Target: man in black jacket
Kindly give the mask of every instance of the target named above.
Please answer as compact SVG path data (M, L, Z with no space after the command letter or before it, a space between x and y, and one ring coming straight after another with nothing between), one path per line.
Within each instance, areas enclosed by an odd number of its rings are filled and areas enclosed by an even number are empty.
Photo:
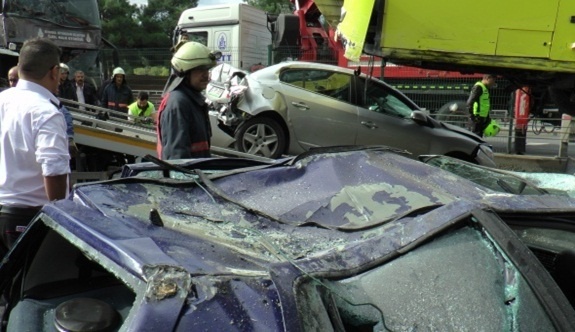
M73 83L68 79L69 72L69 68L65 63L60 63L60 82L58 88L58 97L75 101L78 101ZM66 104L71 106L76 108L76 105L70 104Z
M128 112L128 106L134 102L133 92L126 82L124 70L120 67L118 67L113 70L112 78L112 82L104 88L101 102L103 107L127 114ZM127 115L125 117L113 114L110 116L125 119L127 119Z
M171 159L200 158L210 157L210 145L211 129L207 106L205 98L202 94L210 80L209 69L216 65L216 61L222 53L214 53L201 43L193 42L187 42L179 47L171 60L172 67L174 72L167 83L163 98L159 108L157 127L158 142L157 147L158 157L164 160Z
M97 93L95 87L85 81L85 75L83 71L77 70L74 75L75 82L74 87L78 100L78 102L95 106L99 106L99 103ZM85 109L82 105L79 109Z

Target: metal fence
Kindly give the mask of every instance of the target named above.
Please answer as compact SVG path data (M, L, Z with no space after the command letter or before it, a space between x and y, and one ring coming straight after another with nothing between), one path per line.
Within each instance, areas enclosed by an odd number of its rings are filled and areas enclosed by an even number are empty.
M530 118L526 126L518 126L516 120L508 115L510 114L505 111L496 111L491 113L491 117L497 120L501 128L501 130L497 136L483 138L493 146L494 152L499 153L514 154L518 153L522 154L537 155L553 157L568 157L568 145L571 140L575 139L575 129L574 122L568 117L564 117L564 119L558 123L555 121L550 122L548 118ZM431 115L435 118L444 122L469 129L469 121L468 116L459 114L454 114L449 116L443 116Z

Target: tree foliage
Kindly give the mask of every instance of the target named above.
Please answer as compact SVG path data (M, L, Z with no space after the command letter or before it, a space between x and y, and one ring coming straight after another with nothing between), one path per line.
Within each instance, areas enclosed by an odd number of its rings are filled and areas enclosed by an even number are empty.
M285 13L289 13L293 12L293 6L289 0L246 0L246 3L250 5L263 10L268 13L273 14Z
M131 4L126 0L100 0L99 2L101 18L102 18L102 29L103 37L118 47L137 47L140 29L135 18L138 9L137 6Z
M138 19L143 31L147 34L146 41L143 47L151 48L162 47L170 47L172 43L171 40L173 31L182 12L186 9L197 6L198 0L148 0L148 5L140 8Z
M171 45L171 35L183 10L197 6L198 0L148 0L148 4L139 6L130 4L128 0L100 0L99 3L102 21L103 36L118 48L169 48Z

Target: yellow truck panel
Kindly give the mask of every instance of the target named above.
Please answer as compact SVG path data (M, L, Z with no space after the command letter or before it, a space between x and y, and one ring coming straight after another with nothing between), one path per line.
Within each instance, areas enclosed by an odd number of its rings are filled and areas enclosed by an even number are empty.
M346 41L346 57L356 61L363 48L366 52L385 57L390 60L411 61L523 69L572 73L575 69L575 1L563 0L491 0L473 1L447 0L432 2L423 2L419 0L372 0L362 1L346 0L343 4L345 15L343 20L338 27L338 31ZM368 31L374 29L376 25L375 38L370 41ZM320 10L324 1L317 4Z

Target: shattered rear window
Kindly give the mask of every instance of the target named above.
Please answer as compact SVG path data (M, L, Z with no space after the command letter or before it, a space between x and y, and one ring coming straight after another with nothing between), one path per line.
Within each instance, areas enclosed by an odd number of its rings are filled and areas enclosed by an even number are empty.
M553 331L554 327L546 313L526 281L516 268L482 232L470 227L465 227L447 234L381 266L347 279L337 280L310 278L298 288L298 300L300 312L304 318L303 324L304 330L356 330L363 329L377 331L460 331L481 329L487 331Z
M442 169L460 176L477 184L495 191L519 195L541 195L546 192L527 180L513 175L472 164L448 157L442 156L436 156L425 161L428 164Z

